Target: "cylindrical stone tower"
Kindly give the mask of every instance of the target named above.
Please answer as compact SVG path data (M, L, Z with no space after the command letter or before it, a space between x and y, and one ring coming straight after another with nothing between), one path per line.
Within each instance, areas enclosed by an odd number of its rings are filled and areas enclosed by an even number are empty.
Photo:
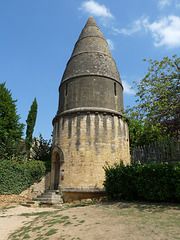
M123 160L125 164L130 162L128 125L121 111L123 107L123 88L116 64L112 57L107 43L102 33L98 27L94 19L90 17L82 31L78 40L76 43L71 57L67 64L59 89L59 105L57 114L53 120L54 129L53 134L52 168L51 175L51 189L60 189L64 196L65 201L68 201L101 195L104 191L103 185L104 177L104 173L103 166L107 163L111 165L116 162Z

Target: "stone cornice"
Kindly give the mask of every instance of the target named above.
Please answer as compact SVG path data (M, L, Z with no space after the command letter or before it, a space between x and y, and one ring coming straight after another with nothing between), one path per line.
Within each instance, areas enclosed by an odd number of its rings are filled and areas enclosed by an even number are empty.
M84 114L98 114L100 113L104 115L109 115L116 116L120 118L126 118L126 122L127 121L129 120L120 112L113 110L105 108L91 107L79 107L81 108L76 108L64 111L61 113L56 115L54 119L53 120L53 124L54 126L54 122L61 117L68 115L77 114L77 115Z

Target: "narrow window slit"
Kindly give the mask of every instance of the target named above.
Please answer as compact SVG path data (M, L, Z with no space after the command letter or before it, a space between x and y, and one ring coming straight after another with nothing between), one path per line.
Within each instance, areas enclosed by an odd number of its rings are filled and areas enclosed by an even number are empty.
M67 97L68 91L68 83L66 83L66 91L65 92Z
M116 97L116 83L114 83L114 94Z

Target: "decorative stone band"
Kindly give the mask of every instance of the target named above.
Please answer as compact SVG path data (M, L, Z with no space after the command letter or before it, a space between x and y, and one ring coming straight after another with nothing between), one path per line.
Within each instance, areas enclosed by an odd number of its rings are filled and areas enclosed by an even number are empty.
M105 188L102 188L102 189L94 187L95 186L89 187L78 188L68 187L63 187L61 186L62 193L63 192L85 192L83 193L88 192L105 192Z
M76 44L80 41L86 38L100 38L106 42L107 42L104 37L97 35L89 35L87 36L86 36L79 38L77 42L76 43Z
M101 54L110 58L111 58L111 59L116 65L114 58L113 60L112 56L103 52L97 51L90 51L92 52L86 51L82 51L84 52L79 52L71 56L71 57L67 63L67 66L69 62L75 57L79 55L86 54L93 54L93 53L97 54Z
M128 119L120 112L113 110L105 108L91 107L83 107L79 108L76 108L65 111L55 116L55 118L53 120L53 126L55 121L56 123L56 119L57 120L61 117L66 115L77 114L92 114L90 113L96 114L100 113L104 115L105 115L109 114L107 115L118 116L120 118L124 118L127 123L128 121Z

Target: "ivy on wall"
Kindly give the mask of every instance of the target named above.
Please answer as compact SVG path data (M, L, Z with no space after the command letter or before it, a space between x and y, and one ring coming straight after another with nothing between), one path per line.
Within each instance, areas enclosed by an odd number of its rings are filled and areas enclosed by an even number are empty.
M45 174L45 166L44 162L40 161L30 160L32 161L24 162L20 163L8 160L1 160L0 165L0 194L19 194L30 186L35 182L39 182L41 179Z

